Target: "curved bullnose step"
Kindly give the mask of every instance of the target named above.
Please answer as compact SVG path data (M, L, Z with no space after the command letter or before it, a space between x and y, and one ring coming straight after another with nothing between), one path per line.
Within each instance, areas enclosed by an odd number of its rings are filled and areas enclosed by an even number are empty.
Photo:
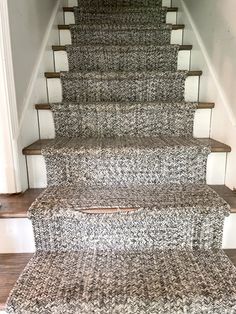
M41 155L42 153L42 149L49 143L54 141L54 139L40 139L42 140L38 140L30 145L26 147L22 150L22 153L25 155ZM231 152L231 147L227 145L213 139L197 139L200 140L203 144L208 145L210 145L211 149L211 152L224 152L226 153Z

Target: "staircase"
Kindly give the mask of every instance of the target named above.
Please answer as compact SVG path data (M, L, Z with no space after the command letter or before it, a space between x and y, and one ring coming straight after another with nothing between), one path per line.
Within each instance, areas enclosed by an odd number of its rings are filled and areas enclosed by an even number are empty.
M201 71L191 71L188 58L192 47L181 44L184 25L175 24L177 8L163 7L161 0L78 0L78 6L65 8L65 25L59 25L61 45L52 47L55 59L55 72L45 73L49 96L49 104L36 104L40 125L40 139L22 151L30 159L29 180L31 187L44 187L47 180L47 187L32 204L28 213L33 225L36 248L36 252L27 265L12 291L7 304L7 313L206 313L236 313L236 271L231 261L221 249L224 219L230 214L230 205L208 184L219 184L225 166L224 162L214 169L215 164L231 150L228 146L209 138L210 113L215 104L197 101ZM50 120L52 113L55 129ZM38 171L37 179L32 175ZM211 175L215 171L219 177Z

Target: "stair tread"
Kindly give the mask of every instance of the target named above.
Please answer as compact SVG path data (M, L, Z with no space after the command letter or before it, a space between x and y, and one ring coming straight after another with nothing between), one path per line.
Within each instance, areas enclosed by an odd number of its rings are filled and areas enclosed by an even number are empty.
M66 47L72 45L53 45L52 47L53 51L66 51ZM102 47L106 48L107 47L112 47L116 45L83 45L83 47ZM192 45L179 45L179 50L190 50L192 49ZM147 45L134 45L138 47L140 46L141 47L147 47ZM128 46L128 45L124 45L123 47L130 47ZM73 47L76 47L74 44ZM133 47L134 46L130 46L131 47ZM78 47L80 47L79 45ZM158 45L157 46L158 48Z
M236 213L236 191L234 191L230 189L226 186L224 185L211 185L211 188L215 190L230 206L231 208L231 213Z
M166 8L167 10L167 12L176 12L178 11L178 7L162 7L162 9ZM77 8L75 7L63 7L63 11L66 12L74 12L74 8ZM146 7L142 7L140 8L144 8ZM114 8L117 9L117 7ZM140 7L135 7L138 8Z
M41 155L41 150L49 143L54 141L54 139L42 139L35 141L35 142L28 146L23 149L23 154L26 155ZM207 145L210 145L211 149L211 152L230 152L231 150L230 146L215 140L213 139L203 138L198 140Z
M89 312L94 312L90 309L98 309L96 301L100 300L99 306L110 308L112 302L119 296L119 303L115 302L122 312L128 312L130 302L135 302L138 308L149 305L149 303L139 302L145 294L145 298L150 297L155 310L164 304L160 301L167 296L165 291L172 291L172 301L177 298L180 306L182 298L187 295L196 302L193 292L197 291L197 299L198 305L203 303L210 313L214 304L218 299L222 300L220 304L224 308L226 300L234 299L234 283L236 272L227 256L228 255L235 264L236 250L225 250L226 255L221 251L157 251L153 253L148 252L144 254L139 252L112 253L108 255L103 252L39 253L34 255L14 289L17 297L10 300L8 306L15 306L25 312L25 305L30 313L41 312L46 303L50 306L52 295L58 294L53 306L63 306L63 311L72 313L71 306L79 307L82 303ZM0 255L1 265L1 272L4 280L1 280L1 306L4 307L7 295L22 268L32 255ZM126 288L133 298L127 298L126 294L121 293ZM91 302L86 302L86 296L91 296ZM32 291L32 284L36 286L36 290ZM210 297L204 302L206 294ZM163 273L167 281L163 281ZM180 269L182 275L178 276ZM65 303L65 290L67 299ZM202 282L202 276L204 280L204 286ZM39 298L41 302L36 302Z
M61 71L63 72L45 72L45 77L49 79L61 78L61 73L71 73L69 74L76 73L83 73L81 72L67 72ZM187 76L200 76L202 75L202 71L200 70L195 70L197 71L191 70L193 71L187 71ZM98 74L101 72L84 72L87 73L91 73ZM118 73L120 72L107 72L108 73L112 73L110 74L116 73L114 74ZM183 71L176 71L176 73L181 72L185 72ZM139 73L149 73L143 71ZM122 73L126 74L127 73L121 71L120 73ZM151 72L155 72L159 73L158 71L153 71ZM132 73L130 72L126 72L128 73Z
M32 203L39 195L44 189L36 188L31 188L33 189L29 189L24 192L17 194L10 194L0 195L0 202L2 206L0 208L0 219L5 218L23 218L27 217L27 213L28 209Z
M165 24L168 26L172 27L172 30L177 30L186 28L185 27L185 25L183 24ZM58 27L59 30L70 30L71 25L74 25L77 26L74 24L69 25L65 24L59 24Z
M186 210L190 210L189 205L192 201L191 213L210 215L229 215L229 208L227 204L214 190L205 184L167 184L133 185L122 187L103 187L101 186L91 187L78 183L64 183L58 186L51 186L44 190L32 205L29 211L29 217L37 220L49 218L78 219L78 225L80 220L83 220L82 225L89 228L89 223L81 212L98 213L103 214L102 209L106 212L109 208L111 213L118 213L116 219L115 226L111 227L109 220L105 222L99 221L99 216L95 217L96 219L93 224L97 223L105 235L107 224L112 228L118 228L119 225L125 234L128 225L136 222L145 219L147 227L149 219L160 214L179 216L184 214ZM132 223L129 221L129 217L127 217L125 224L122 217L120 217L119 211L135 211L139 210L136 214L131 217ZM64 204L59 209L56 204ZM151 223L158 222L157 218ZM143 225L138 225L141 230ZM87 236L87 247L89 241ZM97 237L94 233L92 237ZM171 204L175 204L174 208Z
M213 109L215 104L210 102L199 102L197 106L197 109ZM40 103L42 104L37 104L35 105L35 109L40 110L51 110L50 103ZM58 104L60 104L59 102Z
M31 205L44 189L38 188L33 189L27 189L24 193L18 194L0 195L0 203L3 205L0 209L0 219L7 218L27 218L27 211ZM236 213L236 192L231 190L227 186L223 185L209 185L231 206L231 213Z

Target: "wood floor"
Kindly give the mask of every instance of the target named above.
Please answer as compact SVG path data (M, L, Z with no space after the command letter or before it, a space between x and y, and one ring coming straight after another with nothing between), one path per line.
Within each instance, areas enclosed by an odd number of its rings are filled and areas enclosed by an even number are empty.
M16 194L0 194L0 201L1 205L0 210L0 219L3 218L23 218L27 217L27 211L30 206L32 203L43 190L44 189L30 189L26 191L27 192Z
M33 254L23 253L22 254L18 253L19 254L0 254L0 310L4 310L6 302L9 294L11 290L19 276L22 271Z
M0 310L4 310L8 296L16 281L25 266L33 254L24 253L22 254L0 254ZM226 254L227 254L234 264L236 267L236 249L234 250L225 250Z

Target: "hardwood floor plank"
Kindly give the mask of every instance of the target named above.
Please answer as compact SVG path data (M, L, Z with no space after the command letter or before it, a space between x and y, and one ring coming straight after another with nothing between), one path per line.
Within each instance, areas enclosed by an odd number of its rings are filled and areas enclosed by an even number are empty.
M0 210L0 219L3 218L23 218L27 217L27 211L30 206L32 203L36 198L43 190L44 189L29 189L23 193L15 194L0 194L0 201L1 205Z
M20 253L18 254L0 254L0 310L4 310L8 296L16 281L24 268L33 254L29 253Z
M233 213L236 213L236 191L233 191L226 186L224 185L211 185L211 186L226 202L230 205L232 214Z

